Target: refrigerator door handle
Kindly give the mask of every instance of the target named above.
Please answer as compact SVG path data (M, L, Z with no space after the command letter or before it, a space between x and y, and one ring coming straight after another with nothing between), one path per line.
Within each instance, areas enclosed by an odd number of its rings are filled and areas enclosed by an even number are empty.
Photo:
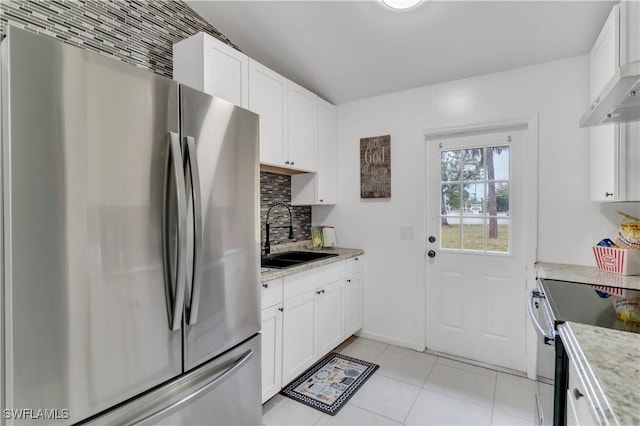
M172 331L180 329L184 301L185 287L186 247L186 194L179 135L170 131L167 159L167 169L165 175L165 188L163 216L163 260L165 267L165 280L167 288L167 304L169 315L169 326ZM178 212L177 223L177 230L178 238L175 293L171 294L174 285L170 268L170 243L168 209L168 183L171 170L173 167L176 187L176 196Z
M197 399L202 395L208 392L211 388L215 388L239 370L253 358L254 354L253 350L249 349L229 366L222 374L216 375L196 390L187 396L144 417L131 423L133 425L148 425L155 424L164 417L178 410L182 407Z
M193 281L187 321L188 325L196 324L200 297L201 284L200 273L201 269L202 249L202 221L201 190L195 138L191 136L186 136L186 150L190 173L193 205L194 233L194 254L192 276Z

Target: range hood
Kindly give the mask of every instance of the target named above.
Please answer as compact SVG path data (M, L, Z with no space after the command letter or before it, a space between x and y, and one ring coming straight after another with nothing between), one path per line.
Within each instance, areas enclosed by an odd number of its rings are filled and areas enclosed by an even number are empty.
M616 74L604 88L599 96L580 120L580 127L587 127L610 123L615 123L635 121L640 121L640 62L635 62L620 67L616 70Z

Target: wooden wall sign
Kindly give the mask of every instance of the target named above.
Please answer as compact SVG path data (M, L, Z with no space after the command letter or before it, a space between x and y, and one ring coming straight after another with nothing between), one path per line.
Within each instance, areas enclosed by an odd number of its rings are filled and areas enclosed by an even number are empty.
M364 138L360 139L360 170L361 198L391 198L391 166L390 135L376 137Z

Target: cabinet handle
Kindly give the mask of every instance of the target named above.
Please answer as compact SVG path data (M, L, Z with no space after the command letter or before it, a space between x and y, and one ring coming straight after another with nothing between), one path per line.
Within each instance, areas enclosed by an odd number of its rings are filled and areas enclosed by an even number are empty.
M319 202L322 203L323 203L323 199L319 199Z
M292 161L291 160L290 165L294 165L294 162Z
M585 396L576 388L574 388L574 396L576 400Z
M278 308L279 311L282 312L283 312L283 307Z
M347 283L351 283L351 279L347 279Z
M324 294L325 292L325 290L320 290L316 291L316 294L321 295L319 294Z
M289 165L291 163L289 161L285 161L285 165Z
M355 257L354 260L357 261L360 259L357 257Z
M263 288L267 289L268 287L268 283L264 283L263 285L262 283Z
M610 197L614 195L613 193L605 192L605 197Z

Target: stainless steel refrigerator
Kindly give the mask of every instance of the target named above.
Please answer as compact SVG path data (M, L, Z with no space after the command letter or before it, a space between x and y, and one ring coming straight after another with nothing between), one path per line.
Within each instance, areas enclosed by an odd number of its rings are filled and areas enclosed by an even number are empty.
M258 194L258 115L150 72L52 39L9 26L2 44L2 235L1 420L1 424L226 424L257 424L261 423Z

